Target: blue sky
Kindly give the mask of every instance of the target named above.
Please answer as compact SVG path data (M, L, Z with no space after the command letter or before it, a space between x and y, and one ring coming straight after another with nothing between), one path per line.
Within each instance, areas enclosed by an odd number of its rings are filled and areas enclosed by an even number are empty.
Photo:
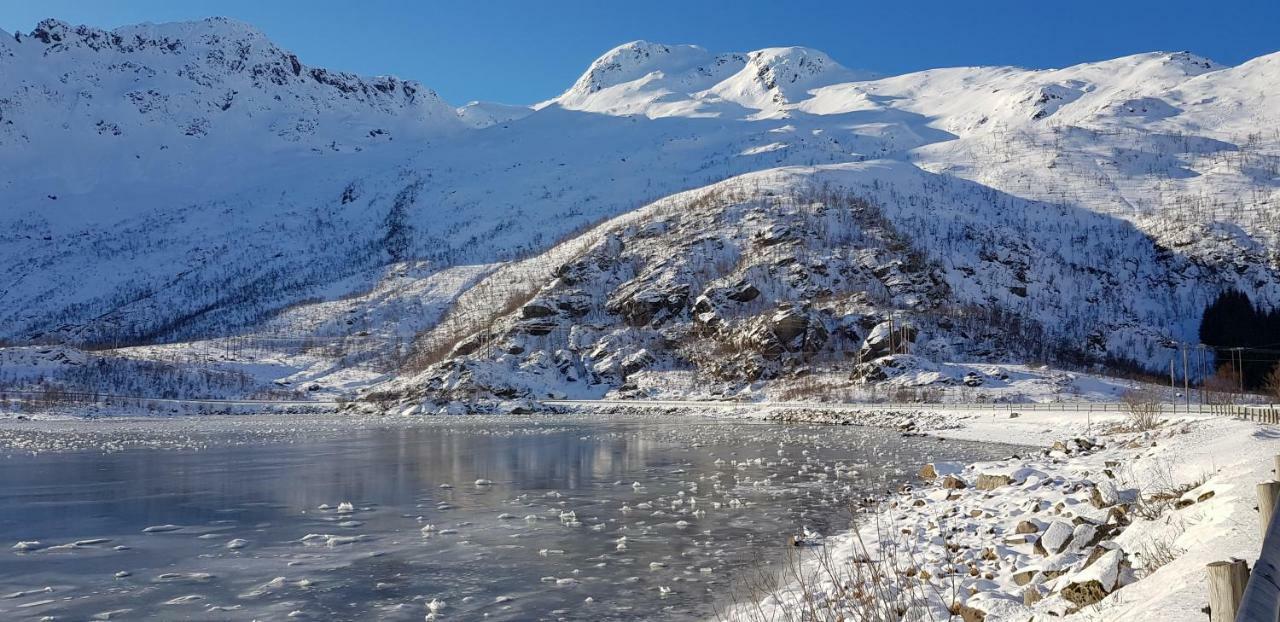
M1280 0L1198 1L1072 0L1061 2L995 1L991 2L882 0L868 2L647 0L631 2L473 0L469 2L389 0L0 0L0 29L28 32L40 18L49 17L104 27L225 15L253 23L309 64L365 74L391 74L420 81L456 105L475 99L527 104L551 97L568 87L595 57L622 42L639 39L668 43L695 43L714 51L743 51L779 45L802 45L823 50L847 66L890 74L941 66L992 64L1052 67L1152 50L1188 50L1231 65L1280 48Z

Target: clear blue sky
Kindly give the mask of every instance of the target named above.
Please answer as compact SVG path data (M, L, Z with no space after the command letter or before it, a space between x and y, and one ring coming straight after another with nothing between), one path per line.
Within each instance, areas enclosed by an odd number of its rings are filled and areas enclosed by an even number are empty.
M595 57L622 42L639 39L668 43L695 43L714 51L746 51L770 46L803 45L824 50L846 66L890 73L954 65L1011 64L1032 67L1053 67L1153 50L1189 50L1229 65L1280 49L1280 0L1185 0L947 1L878 0L871 2L641 0L628 2L600 1L396 0L0 0L0 29L28 32L40 18L51 17L108 28L145 21L159 22L223 15L253 23L308 64L366 74L391 74L420 81L456 105L475 99L527 104L551 97L568 87Z

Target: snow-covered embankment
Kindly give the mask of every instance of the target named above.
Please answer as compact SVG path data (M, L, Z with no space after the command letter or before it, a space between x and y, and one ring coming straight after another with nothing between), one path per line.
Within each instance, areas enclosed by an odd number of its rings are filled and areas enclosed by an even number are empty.
M803 547L781 583L765 590L753 585L755 603L736 607L731 619L859 619L871 610L905 611L904 619L985 621L1073 618L1095 620L1202 620L1208 600L1204 569L1207 563L1232 557L1254 560L1260 547L1253 485L1271 478L1272 456L1280 451L1280 430L1232 419L1190 415L1168 416L1153 431L1131 432L1123 415L1049 411L1018 413L915 412L843 414L775 411L761 414L773 419L835 421L841 418L861 424L894 426L948 438L1015 443L1037 448L1004 460L967 465L949 464L921 465L921 482L884 501L875 512L860 516L856 530L828 537L824 545Z

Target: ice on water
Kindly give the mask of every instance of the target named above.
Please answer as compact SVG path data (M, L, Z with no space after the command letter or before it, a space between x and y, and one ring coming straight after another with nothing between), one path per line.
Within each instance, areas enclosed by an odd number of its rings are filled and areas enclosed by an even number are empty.
M846 528L850 503L892 488L922 461L983 459L1002 452L996 448L899 436L886 430L777 425L659 417L564 417L363 426L344 436L292 434L289 443L220 443L216 432L202 438L200 451L143 448L114 453L43 452L0 462L0 475L16 485L0 489L0 529L13 539L0 565L0 615L3 619L170 617L205 617L218 619L371 617L412 620L485 617L496 621L551 617L586 620L632 619L639 610L652 619L686 620L707 617L733 587L735 574L781 551L789 537L817 543L823 534Z

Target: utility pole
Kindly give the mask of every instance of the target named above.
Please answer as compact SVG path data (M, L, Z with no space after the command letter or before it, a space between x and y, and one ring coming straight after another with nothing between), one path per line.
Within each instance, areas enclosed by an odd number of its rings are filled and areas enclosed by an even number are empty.
M1187 411L1190 414L1190 403L1189 378L1187 344L1182 344L1182 361L1184 376L1184 392Z
M1243 379L1243 357L1242 348L1238 347L1235 349L1236 357L1238 360L1238 369L1237 373L1239 385L1239 393L1244 394Z
M889 343L890 355L896 354L896 350L894 346L894 334L895 330L894 317L894 313L891 311L889 319Z
M1207 401L1206 388L1205 384L1207 377L1205 366L1205 348L1204 344L1198 344L1199 362L1198 369L1201 375L1201 385L1199 393L1200 397L1200 403L1203 408Z

